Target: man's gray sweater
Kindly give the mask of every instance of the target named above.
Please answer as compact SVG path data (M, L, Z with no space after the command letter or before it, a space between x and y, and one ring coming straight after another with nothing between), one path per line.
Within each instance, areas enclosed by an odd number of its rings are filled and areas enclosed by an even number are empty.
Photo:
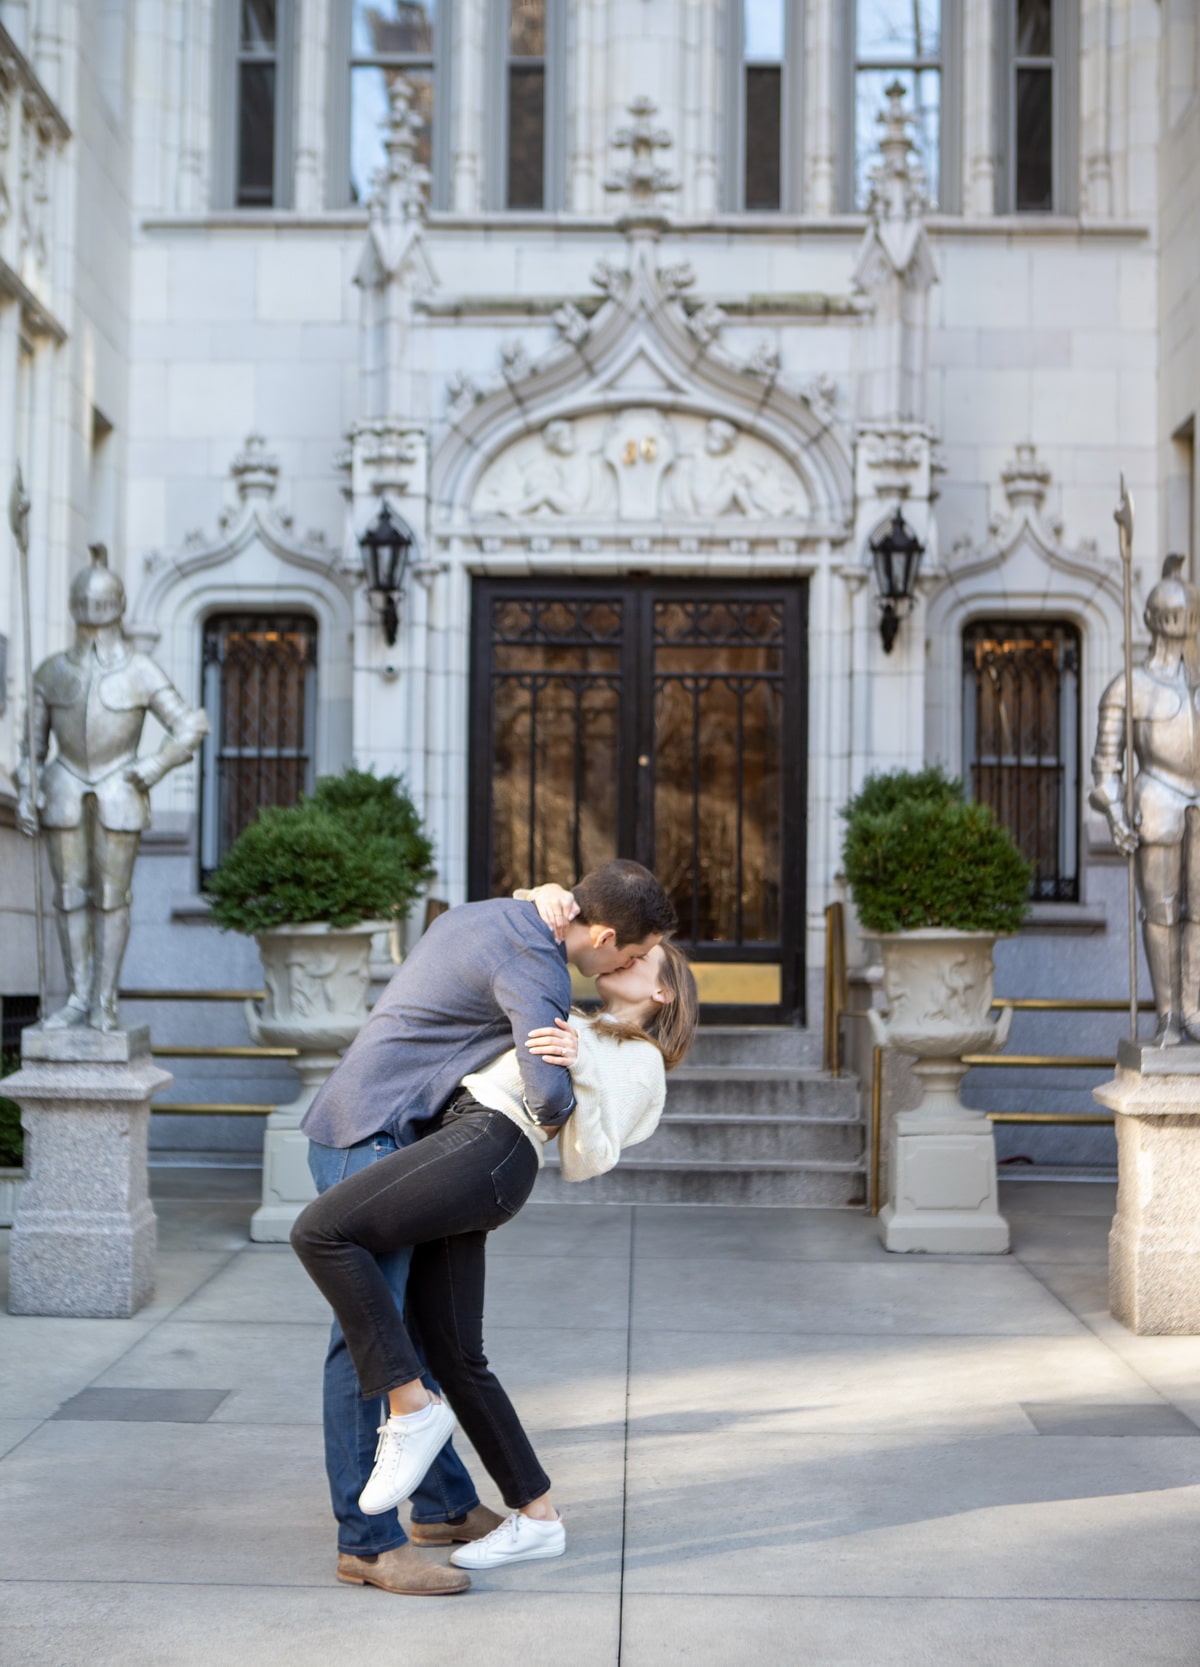
M301 1127L310 1138L323 1145L344 1149L382 1130L399 1141L407 1126L429 1120L445 1106L464 1077L516 1045L527 1107L538 1122L553 1126L564 1122L574 1105L570 1074L563 1067L546 1064L523 1047L529 1031L567 1016L572 996L565 952L529 902L497 899L457 906L434 920L389 983L361 1031L316 1097Z

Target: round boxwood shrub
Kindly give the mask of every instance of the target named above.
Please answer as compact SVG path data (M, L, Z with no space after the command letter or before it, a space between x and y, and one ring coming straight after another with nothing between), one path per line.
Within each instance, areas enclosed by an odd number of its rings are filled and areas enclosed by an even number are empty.
M1032 872L1007 831L998 825L987 807L966 800L962 784L935 768L916 772L897 771L870 777L843 810L847 825L843 848L844 869L862 926L871 933L886 933L932 927L1004 935L1015 931L1027 913Z
M239 837L207 882L214 920L222 927L250 935L279 926L318 922L344 927L366 920L390 920L403 916L432 873L432 847L400 778L349 769L340 776L320 779L314 793L290 808L267 807Z

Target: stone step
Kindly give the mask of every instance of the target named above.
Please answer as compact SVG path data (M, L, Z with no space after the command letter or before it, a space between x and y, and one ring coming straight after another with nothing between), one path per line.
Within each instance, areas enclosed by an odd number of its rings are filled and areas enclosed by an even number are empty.
M645 1151L647 1159L660 1160L771 1163L778 1161L819 1162L824 1161L853 1162L862 1157L864 1128L858 1119L760 1115L711 1115L700 1117L679 1115L668 1109Z
M542 1202L568 1202L582 1205L619 1204L740 1205L862 1209L865 1197L865 1176L862 1164L846 1162L776 1162L767 1164L741 1161L706 1162L639 1159L632 1153L608 1174L579 1184L567 1183L551 1160L538 1177L533 1197Z
M717 1065L747 1063L819 1067L822 1058L823 1040L819 1033L791 1026L724 1025L706 1026L697 1032L688 1060L689 1065Z
M668 1104L672 1113L696 1115L790 1115L844 1120L860 1115L859 1086L854 1076L835 1077L815 1068L760 1064L738 1065L697 1065L689 1063L678 1068L668 1076Z

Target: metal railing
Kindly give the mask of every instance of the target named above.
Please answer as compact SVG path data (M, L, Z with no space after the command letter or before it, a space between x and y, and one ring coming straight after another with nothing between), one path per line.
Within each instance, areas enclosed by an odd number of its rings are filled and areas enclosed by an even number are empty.
M150 1047L152 1057L168 1059L286 1059L299 1057L296 1048L246 1045L187 1044L168 1044ZM123 1001L184 1002L243 1002L247 1000L264 1001L267 993L262 989L121 989L120 997ZM151 1105L152 1112L160 1114L198 1116L267 1116L275 1109L272 1105L226 1102L165 1102Z
M826 907L825 1038L825 1069L835 1076L841 1073L841 1020L846 1019L867 1020L869 1010L849 1008L843 903L835 902ZM1069 1070L1114 1068L1115 1058L1109 1055L998 1054L963 1054L963 1063L972 1067ZM869 1140L868 1212L875 1216L880 1209L883 1047L873 1048ZM1075 998L1025 998L995 997L992 1007L1035 1012L1128 1012L1127 1000ZM1111 1113L989 1112L985 1115L995 1124L1044 1124L1060 1126L1112 1126L1114 1119ZM1153 1002L1143 1001L1137 1005L1140 1012L1153 1012Z

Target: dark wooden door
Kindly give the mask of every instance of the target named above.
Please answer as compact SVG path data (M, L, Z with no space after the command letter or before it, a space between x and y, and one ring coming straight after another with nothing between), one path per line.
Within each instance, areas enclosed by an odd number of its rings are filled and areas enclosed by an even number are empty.
M615 855L634 857L654 870L672 895L680 918L679 940L696 962L706 1017L754 1023L802 1018L804 904L805 586L622 579L612 582L477 580L474 598L470 891L473 897L497 895L546 879L569 880Z

